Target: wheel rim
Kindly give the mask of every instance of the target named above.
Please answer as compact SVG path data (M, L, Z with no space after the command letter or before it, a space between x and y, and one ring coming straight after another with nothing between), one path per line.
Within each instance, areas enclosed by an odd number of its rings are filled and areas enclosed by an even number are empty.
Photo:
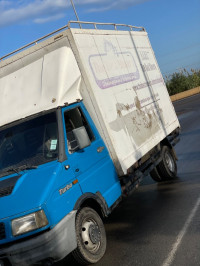
M88 220L84 220L82 224L82 230L81 234L84 245L86 249L92 253L95 253L99 248L101 244L101 233L98 225L95 220L91 219L86 219Z
M175 165L172 155L167 151L165 154L165 160L168 168L173 174L175 171Z

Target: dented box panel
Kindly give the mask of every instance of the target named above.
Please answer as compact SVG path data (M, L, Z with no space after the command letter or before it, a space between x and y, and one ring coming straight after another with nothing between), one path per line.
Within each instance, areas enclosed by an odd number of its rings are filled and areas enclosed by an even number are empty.
M21 54L21 58L1 68L1 63L0 66L0 92L2 96L0 99L0 126L4 125L37 113L55 108L58 106L62 106L67 102L74 102L78 99L81 99L80 91L81 83L81 74L76 62L73 52L66 41L63 46L58 45L47 52L47 49L39 47L33 52L27 53L27 55Z
M127 173L127 169L156 145L176 128L180 126L170 99L146 32L103 31L73 29L71 40L72 48L75 52L78 63L84 77L90 100L85 103L98 128L108 147L119 174ZM93 103L91 107L89 103Z

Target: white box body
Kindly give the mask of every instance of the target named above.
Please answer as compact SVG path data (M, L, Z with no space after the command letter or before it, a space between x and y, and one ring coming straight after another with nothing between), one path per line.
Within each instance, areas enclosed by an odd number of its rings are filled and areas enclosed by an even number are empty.
M40 112L73 103L78 99L82 100L106 145L119 175L126 174L129 168L175 129L180 126L157 62L146 32L130 31L104 30L67 29L57 36L52 37L15 55L0 63L0 126L10 123Z

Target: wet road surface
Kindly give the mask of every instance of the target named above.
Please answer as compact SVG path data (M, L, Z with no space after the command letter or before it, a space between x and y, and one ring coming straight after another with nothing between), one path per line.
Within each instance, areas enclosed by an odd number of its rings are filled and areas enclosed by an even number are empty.
M174 181L157 184L149 177L145 178L140 187L130 196L123 201L113 212L105 222L105 226L107 235L107 250L105 255L102 259L96 266L140 265L165 266L173 265L174 266L200 266L200 94L174 103L175 109L178 115L182 129L181 140L176 146L176 151L179 159L178 164L178 179ZM57 266L72 265L77 265L69 256L61 262L53 264Z

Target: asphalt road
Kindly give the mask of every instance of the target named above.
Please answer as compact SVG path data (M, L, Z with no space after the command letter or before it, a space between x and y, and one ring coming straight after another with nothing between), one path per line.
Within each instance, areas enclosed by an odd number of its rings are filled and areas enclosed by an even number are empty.
M114 211L106 221L105 225L107 236L107 250L103 259L95 266L116 266L120 265L130 266L134 265L157 266L167 266L171 265L176 266L200 266L200 94L177 102L174 105L180 121L182 129L181 140L176 146L176 151L179 159L178 164L178 179L174 181L160 184L155 183L150 177L146 178L138 189L129 197L122 202ZM71 261L69 256L64 260L54 265L58 266L71 265L78 265Z

